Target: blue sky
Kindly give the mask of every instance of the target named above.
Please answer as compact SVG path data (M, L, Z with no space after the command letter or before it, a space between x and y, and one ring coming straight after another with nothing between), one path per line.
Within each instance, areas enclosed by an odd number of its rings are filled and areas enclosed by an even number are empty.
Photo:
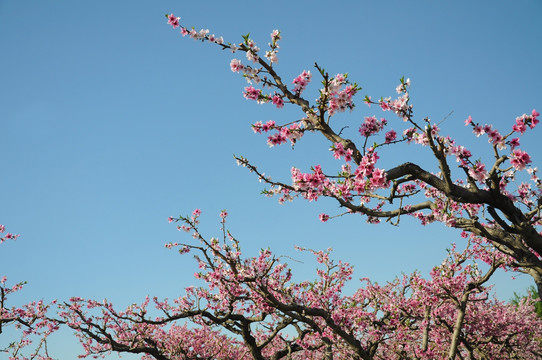
M462 125L466 116L508 130L516 116L542 107L542 56L541 1L518 2L472 1L437 2L301 1L250 2L120 1L0 1L0 88L1 190L0 223L22 237L1 247L1 274L7 275L10 282L28 280L25 290L12 300L14 304L42 297L47 301L75 296L113 300L121 307L143 300L146 294L172 298L183 293L184 287L193 284L194 263L189 256L181 257L163 247L164 242L190 240L166 222L169 215L187 214L197 207L203 211L202 228L207 235L219 235L218 215L221 209L229 209L229 226L249 255L266 246L280 254L293 255L293 244L315 248L334 247L336 257L355 264L357 278L366 277L382 282L417 269L426 274L433 265L440 263L451 241L460 241L457 232L436 224L424 228L409 220L397 228L384 224L372 227L358 217L343 217L324 224L318 221L319 212L338 213L336 203L323 199L311 204L301 201L283 205L258 194L264 188L253 175L235 165L232 154L244 155L275 179L289 180L289 169L294 165L305 170L318 163L336 166L328 150L329 145L317 136L306 136L293 151L289 146L268 149L265 137L254 135L249 125L259 120L291 121L301 116L296 108L280 110L243 99L241 92L246 82L228 69L233 54L183 37L166 24L165 13L175 13L184 25L205 28L231 42L239 42L246 32L264 49L273 28L282 31L278 70L285 79L292 79L304 69L311 70L315 60L332 74L345 72L363 88L355 113L340 119L356 131L360 118L376 113L361 104L362 96L393 96L401 75L412 79L411 100L419 119L427 116L437 121L454 112L441 126L443 132L457 138L479 157L489 150L485 140L478 140ZM512 282L508 273L496 275L496 290L501 299L509 299L514 291L523 291L531 282L525 275ZM52 345L60 359L75 357L79 349L69 337L60 337ZM535 164L542 158L536 130L522 138L522 148L530 152ZM312 276L314 264L297 253L300 278ZM392 156L428 160L416 148Z

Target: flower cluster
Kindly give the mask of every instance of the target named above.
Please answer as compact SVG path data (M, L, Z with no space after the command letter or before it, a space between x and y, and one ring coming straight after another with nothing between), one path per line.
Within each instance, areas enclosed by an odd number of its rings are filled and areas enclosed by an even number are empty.
M382 118L379 120L374 116L370 117L365 117L365 121L364 122L359 129L361 136L366 137L377 134L379 132L385 127L387 123L386 119Z
M0 225L0 243L2 243L7 240L15 240L21 235L17 234L7 233L5 235L1 235L5 232L5 226L1 224Z
M294 92L298 94L301 94L306 88L310 82L312 78L312 73L311 75L310 71L304 70L301 74L296 77L292 82L295 86L294 87Z
M513 150L511 155L510 162L515 169L517 170L521 170L525 169L526 165L530 163L531 163L531 159L529 155L524 151L517 149Z
M197 251L196 259L199 269L195 276L205 285L187 287L185 295L172 300L147 297L141 304L133 304L119 312L110 301L85 300L76 296L61 306L60 321L76 330L87 356L103 354L111 351L156 354L172 359L180 352L186 357L252 359L254 354L261 358L276 358L287 352L292 359L322 359L327 350L342 358L352 358L371 349L375 358L399 359L407 357L425 360L447 357L451 352L465 358L474 349L486 358L517 358L529 360L536 358L542 329L542 322L532 310L533 300L529 297L514 306L488 298L490 288L484 285L496 268L508 266L507 259L494 257L488 247L472 238L465 250L460 253L453 244L446 259L425 278L418 272L400 277L383 285L362 278L363 285L351 295L345 295L343 290L353 276L353 268L350 264L332 259L330 250L314 250L296 247L300 251L315 257L316 269L314 280L294 281L290 267L268 249L263 249L254 257L243 257L239 243L222 225L223 239L198 237L199 244L181 244ZM200 216L198 211L189 216L176 219L199 233L194 218ZM226 336L216 328L230 329L242 328L246 337ZM489 269L484 272L478 265L477 260L487 261ZM293 324L299 332L290 332L283 324ZM178 324L179 319L189 320L189 324ZM258 345L243 339L258 339ZM153 316L151 303L159 313ZM321 213L322 222L330 217ZM150 360L150 354L142 359Z
M342 143L334 143L330 149L332 152L333 150L333 155L335 159L340 159L344 157L346 162L348 162L352 161L353 150L351 149L345 149Z
M278 131L273 134L268 136L268 145L271 147L277 145L283 144L289 140L293 146L297 140L303 136L303 129L299 123L294 123L289 126L277 126L273 120L268 120L265 124L259 121L252 125L252 130L256 133L268 132L275 129Z
M49 319L47 315L50 306L56 304L56 300L52 301L51 304L46 304L41 300L32 302L16 307L8 307L8 298L15 293L22 289L26 282L17 283L11 286L6 286L7 280L7 276L4 275L0 277L0 334L3 327L14 326L16 330L21 331L20 339L7 345L7 348L0 349L0 352L10 354L10 359L27 359L23 354L23 348L33 345L32 355L29 358L51 359L47 352L47 337L58 329L58 324L54 319ZM8 233L4 236L0 237L0 243L10 239L14 240L20 236ZM5 233L5 226L0 224L0 234Z

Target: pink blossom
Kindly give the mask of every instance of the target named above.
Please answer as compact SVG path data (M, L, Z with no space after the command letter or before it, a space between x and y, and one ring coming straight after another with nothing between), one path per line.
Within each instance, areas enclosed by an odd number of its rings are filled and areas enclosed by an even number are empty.
M247 60L251 61L255 63L257 63L259 59L259 57L256 52L251 49L250 49L246 52L246 56Z
M469 116L465 121L465 126L469 126L468 125L472 124L472 118L469 114Z
M268 120L266 123L261 126L262 130L265 132L266 132L274 128L275 126L275 121L273 120Z
M372 171L372 175L370 181L372 187L377 188L385 187L386 181L387 183L386 176L384 170L380 169L377 168Z
M281 35L279 30L273 30L270 35L270 36L272 40L273 41L277 41L281 39Z
M387 123L387 120L383 118L382 117L380 121L374 116L370 117L365 117L365 121L364 122L359 129L360 134L364 137L367 137L375 134L382 130Z
M531 120L531 124L530 126L532 130L539 122L538 118L537 117L541 114L534 109L533 108L531 115L532 119Z
M529 155L525 152L521 150L517 149L512 152L512 154L510 158L510 162L515 169L518 170L523 170L526 166L527 164L531 163L531 159Z
M287 136L281 131L269 136L268 139L268 145L271 147L287 142Z
M244 69L244 67L241 62L240 60L236 59L232 59L230 63L230 67L232 72L238 72Z
M265 56L269 61L272 65L274 62L274 64L278 63L277 51L273 51L269 50L270 51L267 51Z
M473 128L473 133L478 137L484 134L485 133L484 128L483 128L479 125L475 125Z
M391 109L389 105L388 101L387 101L384 99L385 100L381 100L379 104L381 107L383 111L387 111Z
M469 168L469 175L481 183L483 183L487 177L487 171L484 164L480 162L476 162L472 168Z
M252 125L252 130L253 128L254 133L261 133L262 131L262 121L258 121Z
M282 97L278 95L274 95L272 99L272 103L278 108L282 108L284 105L284 101Z
M329 149L334 152L334 157L335 159L339 159L343 156L345 155L345 150L342 144L340 143L336 143Z
M247 42L248 47L252 50L252 51L257 52L261 49L255 45L257 44L251 39L250 38Z
M294 92L296 92L300 93L304 91L306 87L310 82L312 77L312 74L308 71L304 70L300 75L295 78L292 82L295 86L294 88Z
M411 86L410 85L410 80L409 78L405 81L404 82L402 78L401 80L401 84L399 84L396 88L396 92L399 94L407 91L407 87Z
M519 138L514 138L509 141L509 145L510 145L512 150L513 150L517 147L520 146Z
M491 129L488 131L486 131L488 135L489 138L488 141L494 144L496 144L502 141L502 135L495 129Z
M201 40L206 39L204 38L208 35L209 31L208 29L201 29L198 34L198 39Z
M172 25L173 28L175 29L175 28L180 26L179 23L180 17L176 17L172 14L171 14L167 16L168 18L168 24Z
M195 39L193 40L197 40L198 33L197 33L195 29L191 29L189 33L190 38Z
M512 128L514 132L518 132L523 135L527 128L522 118L517 118L516 120L516 124L514 124Z
M388 131L385 135L385 141L386 143L390 143L396 140L397 135L396 131L392 129L393 130Z
M323 213L319 215L319 217L320 221L325 222L327 222L329 219L329 215Z
M516 118L516 123L513 127L513 130L522 134L526 131L526 127L529 126L532 130L539 122L539 121L537 117L540 115L534 108L531 113L531 115L523 114L523 115Z
M246 99L254 100L258 100L260 96L262 91L260 89L256 89L252 86L248 86L250 87L245 87L243 95Z

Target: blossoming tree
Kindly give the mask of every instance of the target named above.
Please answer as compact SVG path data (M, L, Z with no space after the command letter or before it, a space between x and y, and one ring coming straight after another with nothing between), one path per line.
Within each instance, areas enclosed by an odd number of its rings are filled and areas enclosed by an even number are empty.
M19 307L8 307L8 300L9 296L21 290L25 283L21 282L10 287L6 286L7 278L4 274L0 279L0 336L5 328L11 325L22 331L20 338L16 341L10 342L6 348L0 348L0 354L2 352L11 354L10 359L27 359L22 353L24 352L23 348L27 347L31 344L33 338L39 339L36 345L32 348L32 352L29 358L38 358L38 356L44 356L41 358L49 358L46 340L49 335L58 329L57 323L45 317L50 306L43 303L43 301L34 301ZM9 233L5 233L5 226L0 224L0 244L8 240L16 240L20 235Z
M173 300L153 298L119 311L110 302L73 298L61 305L58 322L76 330L87 355L101 355L112 351L141 354L143 359L334 359L443 359L466 358L477 359L504 358L535 359L542 355L542 321L534 312L532 299L528 297L515 306L490 299L485 284L497 268L510 266L509 257L493 253L477 239L472 239L462 252L452 247L447 258L431 272L429 280L416 273L405 275L383 286L362 278L363 286L352 294L345 294L344 286L352 278L353 268L349 264L332 260L329 251L298 249L313 254L319 264L315 280L293 281L290 267L268 249L261 250L257 256L243 258L239 242L225 227L227 212L221 212L222 235L219 239L202 235L198 227L200 211L196 209L191 216L169 219L180 224L177 228L191 233L198 243L167 243L166 248L178 248L181 254L193 252L201 270L194 275L204 282L204 286L186 288L186 295ZM490 264L485 271L478 267L479 258Z
M281 35L276 29L271 33L267 51L263 52L247 34L241 43L228 43L204 29L199 31L181 25L177 16L168 15L168 22L174 29L179 28L182 35L199 41L213 43L234 53L244 53L247 63L237 59L230 60L231 71L242 74L249 84L243 91L244 97L262 104L269 103L281 108L288 104L300 108L302 118L281 125L271 120L265 123L257 122L251 126L256 133L268 133L268 145L274 146L289 142L294 145L306 132L319 133L329 140L333 156L342 163L339 170L326 170L316 163L308 173L293 167L291 173L291 182L274 181L262 174L247 158L237 157L238 163L250 169L269 185L267 195L278 195L280 203L299 197L312 201L322 197L334 198L346 212L365 216L369 223L379 223L382 219L397 225L403 216L416 217L423 225L433 222L441 222L446 226L463 230L464 237L479 237L490 244L498 251L514 259L514 268L533 277L539 291L542 295L542 237L541 233L542 183L528 153L520 148L520 136L539 123L537 110L518 116L508 130L500 131L491 125L480 123L469 117L465 122L477 137L487 136L490 161L484 162L451 137L441 134L437 123L428 118L415 118L409 94L410 80L402 78L396 89L398 96L375 99L367 95L362 101L369 106L373 105L385 113L394 113L394 120L372 115L364 117L359 126L359 135L352 139L346 138L333 124L334 115L355 108L354 97L361 89L356 83L350 82L346 73L332 76L316 63L315 68L322 85L319 90L319 96L313 103L302 95L312 81L312 72L305 70L289 84L275 70ZM378 161L384 152L397 151L408 144L424 147L431 155L435 166L410 162L398 163L387 169L378 168ZM321 214L319 218L323 221L342 214Z
M398 97L375 100L366 95L363 102L399 116L398 124L371 114L360 123L358 140L347 139L333 124L334 115L355 108L354 96L362 89L344 74L330 75L320 66L314 65L323 82L318 97L313 104L302 95L312 81L312 73L306 69L287 86L275 69L281 34L276 30L272 32L268 50L264 54L247 34L241 43L229 43L205 30L197 31L181 25L177 16L167 15L168 23L193 39L216 44L223 49L245 53L248 63L234 58L230 64L231 70L244 76L249 83L242 94L248 99L281 107L292 105L301 108L302 118L286 124L256 122L253 126L255 133L268 133L269 146L297 142L307 132L318 132L330 141L332 154L341 164L338 173L332 175L317 164L308 173L292 168L292 182L276 182L265 176L244 157L236 157L239 163L258 175L269 187L266 194L278 196L281 203L299 197L312 201L322 197L334 198L348 213L363 214L371 224L383 219L398 225L402 216L413 216L424 224L437 221L462 230L465 246L461 251L453 244L444 262L434 268L426 279L417 271L381 286L364 277L358 290L348 293L344 287L353 276L353 267L341 261L333 261L330 251L297 248L314 256L318 264L314 280L295 281L285 259L264 248L257 256L243 256L239 242L226 228L227 212L220 213L222 236L208 238L199 231L200 210L195 210L191 216L169 217L180 229L190 233L196 241L165 244L169 248L178 248L181 254L194 253L200 270L195 276L204 285L186 288L186 294L172 300L153 297L120 311L108 300L98 301L75 297L60 303L56 314L46 314L49 307L37 302L22 308L8 308L5 304L8 295L21 287L5 288L5 277L1 281L0 325L19 324L24 330L21 346L26 344L28 334L40 335L43 339L61 325L74 329L84 348L83 356L101 357L111 352L140 354L143 359L366 359L493 359L500 358L537 359L542 357L542 321L533 310L534 300L529 296L512 305L490 298L487 282L498 268L517 270L531 275L542 293L541 184L529 155L520 148L519 136L537 124L539 114L535 111L518 117L509 132L503 134L489 125L481 125L469 117L466 122L477 136L488 135L492 159L491 163L474 160L471 152L449 137L441 135L438 126L429 119L415 119L409 95L410 79L402 79L397 89ZM378 168L378 161L385 151L411 143L428 149L438 167L435 173L425 166L408 162L386 169ZM20 345L14 345L9 349L14 359L25 358L19 353ZM342 214L320 214L320 220L325 221ZM452 166L450 159L458 161L457 169Z

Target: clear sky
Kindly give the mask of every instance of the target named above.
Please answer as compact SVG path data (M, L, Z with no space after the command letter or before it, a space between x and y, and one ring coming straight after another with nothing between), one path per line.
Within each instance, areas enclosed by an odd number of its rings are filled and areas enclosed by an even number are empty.
M1 192L0 223L21 236L16 242L3 243L0 253L0 275L7 275L10 283L25 280L29 283L13 301L13 305L40 298L48 301L76 296L113 300L120 307L143 300L146 294L172 298L182 294L186 286L193 284L194 262L162 247L165 242L191 240L166 221L169 215L188 214L197 207L203 211L202 228L206 235L219 235L218 214L222 208L230 211L229 226L249 256L265 247L306 262L295 265L301 279L313 275L314 263L293 251L293 244L319 249L333 246L335 257L355 264L357 278L366 277L382 282L417 269L425 274L441 261L450 242L460 240L457 232L436 223L425 228L412 221L404 221L398 229L386 224L370 225L358 217L343 217L324 224L318 221L319 212L338 213L337 204L323 199L313 204L302 201L282 205L259 194L263 187L253 175L235 165L232 154L246 156L274 179L289 180L289 168L294 165L306 170L319 163L335 166L327 143L317 136L306 136L293 151L289 146L269 149L265 137L252 134L250 123L272 119L283 123L299 118L297 109L279 110L244 99L240 93L246 82L228 69L232 54L184 37L167 25L164 13L175 13L184 25L207 29L228 41L239 43L247 32L264 49L273 28L283 32L277 70L290 80L305 69L311 70L315 60L332 74L345 72L363 88L356 110L343 121L355 131L361 118L376 113L361 104L362 96L393 96L401 75L412 79L411 102L419 119L427 116L437 121L454 111L441 126L442 132L457 138L480 158L489 148L485 140L475 138L462 124L469 114L478 122L495 124L498 129L508 130L516 116L542 107L542 34L540 1L275 1L271 2L177 1L29 1L0 0L0 186ZM497 296L507 301L514 291L522 292L532 281L524 275L511 282L509 273L495 276ZM80 349L68 335L53 338L53 353L61 359L75 358ZM522 148L529 151L535 163L541 163L540 128L522 138Z

